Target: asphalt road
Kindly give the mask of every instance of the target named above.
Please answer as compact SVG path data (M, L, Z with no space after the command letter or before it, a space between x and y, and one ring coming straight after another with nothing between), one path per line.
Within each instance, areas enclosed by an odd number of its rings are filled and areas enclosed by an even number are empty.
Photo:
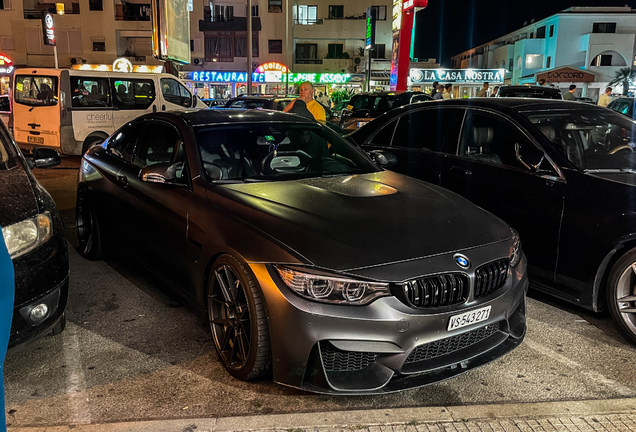
M608 315L599 315L532 293L528 305L528 333L523 344L512 353L486 366L445 382L414 390L384 396L327 396L311 394L277 385L269 379L248 383L235 380L226 373L216 357L209 329L148 274L141 273L121 259L92 262L85 260L71 247L71 277L67 327L62 335L44 338L16 352L9 352L5 364L5 381L7 420L10 426L38 426L162 419L199 418L380 408L469 405L473 404L558 401L636 397L636 375L633 370L636 348L628 344L616 331ZM66 221L69 242L74 245L74 204L78 159L65 159L61 167L47 171L35 170L37 176L54 197Z

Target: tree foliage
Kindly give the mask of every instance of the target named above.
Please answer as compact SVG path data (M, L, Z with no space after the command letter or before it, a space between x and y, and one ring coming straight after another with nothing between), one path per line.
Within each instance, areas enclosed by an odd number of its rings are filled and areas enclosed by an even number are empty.
M615 74L614 78L609 82L609 86L613 86L617 84L622 84L623 90L623 94L624 96L628 94L630 83L634 78L636 74L636 71L635 71L628 67L624 68L620 68Z

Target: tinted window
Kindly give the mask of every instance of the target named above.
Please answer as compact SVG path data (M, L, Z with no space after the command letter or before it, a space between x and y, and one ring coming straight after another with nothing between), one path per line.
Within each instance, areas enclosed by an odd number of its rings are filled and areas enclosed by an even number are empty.
M188 90L182 84L177 81L173 79L167 78L161 78L161 87L163 96L166 101L183 107L192 107L192 97Z
M381 128L369 141L371 143L380 145L389 146L393 145L393 137L397 123L397 120L393 120Z
M58 77L35 75L31 76L19 75L15 77L15 85L14 98L17 103L30 106L47 106L56 105L58 100Z
M138 139L134 154L133 163L139 167L143 167L161 163L172 162L182 142L180 134L174 126L166 122L160 121L146 121L144 130L140 135Z
M478 113L474 113L467 118L462 134L460 149L460 155L480 161L504 165L517 168L527 168L516 158L516 144L524 149L524 161L528 164L535 165L539 163L543 156L543 152L533 145L516 126L504 119L496 116Z
M450 109L421 109L423 110L412 111L400 117L393 138L393 142L395 146L407 147L456 154L458 136L461 118L464 110Z
M149 79L118 79L113 81L114 93L115 97L113 99L116 107L120 109L146 109L152 104L155 99L155 95L154 82Z
M132 163L133 156L136 142L140 132L144 126L144 122L139 122L135 123L129 123L118 130L109 140L107 147L108 152L117 157L127 162Z
M77 108L86 107L111 107L111 101L109 87L107 78L95 78L75 76L71 76L70 79L71 88L72 106Z
M237 100L229 102L229 106L231 108L242 108L243 106L243 100Z
M359 150L327 128L314 124L278 123L259 123L251 124L212 126L198 127L195 131L204 171L208 180L240 180L244 178L265 179L280 179L314 177L320 177L324 175L345 175L375 172L379 169Z
M11 110L9 97L4 97L0 96L0 112L10 112Z

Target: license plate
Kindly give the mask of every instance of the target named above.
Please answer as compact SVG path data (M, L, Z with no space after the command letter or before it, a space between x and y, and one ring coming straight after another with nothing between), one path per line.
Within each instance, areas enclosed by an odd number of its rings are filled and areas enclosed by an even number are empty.
M491 306L489 306L478 309L461 314L453 316L450 318L448 326L447 331L455 330L460 328L474 324L487 320L490 316Z
M357 127L360 127L365 125L369 122L363 121L359 121L361 122L357 122Z
M28 137L27 135L27 142L37 144L44 144L44 137L40 137L34 136L29 135Z

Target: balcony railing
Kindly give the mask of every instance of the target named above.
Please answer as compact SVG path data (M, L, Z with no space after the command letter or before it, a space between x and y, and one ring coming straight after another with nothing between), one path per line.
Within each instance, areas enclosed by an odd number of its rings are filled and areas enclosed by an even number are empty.
M151 13L150 4L136 4L129 3L125 4L115 4L115 20L120 21L151 21Z
M23 12L24 19L36 19L41 20L45 12L56 14L56 7L55 3L44 3L38 5L36 9L24 9ZM80 8L79 3L72 3L70 9L65 7L64 14L80 14Z

